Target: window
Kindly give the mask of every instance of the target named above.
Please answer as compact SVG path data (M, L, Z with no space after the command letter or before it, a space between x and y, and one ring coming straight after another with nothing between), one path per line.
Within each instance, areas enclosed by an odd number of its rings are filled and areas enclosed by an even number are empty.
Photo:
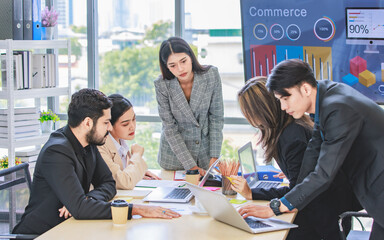
M224 4L219 0L212 0L208 1L200 0L185 0L185 35L184 39L197 48L198 59L201 64L208 65L213 65L218 67L222 82L223 95L224 101L224 110L226 118L234 117L239 118L243 117L237 102L237 93L244 84L244 78L243 63L240 6L240 1L228 1ZM257 143L256 129L247 124L225 124L223 132L224 136L222 151L226 157L234 158L238 159L236 149L240 147L249 141ZM262 158L259 157L257 161L262 162ZM262 151L257 151L261 154L257 156L262 156Z
M99 54L99 81L100 90L108 95L115 93L120 93L131 101L134 107L134 110L137 115L148 115L157 112L157 106L153 82L160 73L158 61L158 56L159 46L162 41L173 35L174 29L174 0L143 0L139 1L115 0L98 0L98 30L99 34L98 38ZM137 133L134 141L145 147L145 156L149 168L160 168L157 164L157 154L159 146L159 139L161 128L161 122L137 122Z

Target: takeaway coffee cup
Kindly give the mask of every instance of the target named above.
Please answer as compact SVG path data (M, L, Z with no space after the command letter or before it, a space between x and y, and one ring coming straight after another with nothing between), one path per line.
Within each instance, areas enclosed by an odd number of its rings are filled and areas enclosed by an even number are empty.
M185 177L186 182L188 182L192 184L198 185L200 176L198 169L194 169L196 170L187 170L186 173L186 179Z
M111 204L112 218L114 226L115 225L123 225L127 223L128 215L128 203L124 200L113 200Z

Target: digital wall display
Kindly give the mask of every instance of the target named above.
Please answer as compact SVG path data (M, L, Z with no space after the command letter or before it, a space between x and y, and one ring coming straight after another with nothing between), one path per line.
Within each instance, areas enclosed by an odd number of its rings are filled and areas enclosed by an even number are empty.
M241 0L241 7L243 42L245 80L258 76L268 76L275 65L286 59L298 58L308 63L311 67L317 80L329 79L338 82L342 82L351 86L378 103L384 104L384 8L378 7L384 5L384 0L355 0L343 1L325 0L321 1L315 0L277 0L273 1L267 0Z
M347 39L384 39L384 9L370 8L346 8L346 24L347 22L346 31L346 35Z

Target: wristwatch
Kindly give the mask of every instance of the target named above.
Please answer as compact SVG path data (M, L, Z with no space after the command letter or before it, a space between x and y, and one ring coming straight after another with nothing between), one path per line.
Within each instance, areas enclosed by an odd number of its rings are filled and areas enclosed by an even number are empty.
M269 205L272 210L276 216L280 215L283 213L281 212L280 212L279 208L281 204L280 200L277 198L275 198L271 200Z

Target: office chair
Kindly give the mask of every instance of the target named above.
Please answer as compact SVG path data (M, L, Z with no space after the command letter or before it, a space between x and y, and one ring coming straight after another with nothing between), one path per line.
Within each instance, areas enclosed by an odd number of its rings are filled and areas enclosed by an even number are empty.
M16 224L16 207L15 203L16 203L15 187L21 187L18 185L27 184L29 192L30 193L32 185L31 180L29 169L29 163L24 163L11 167L7 169L0 170L0 191L4 190L8 190L9 196L9 217L10 233ZM1 234L0 239L34 239L39 235L25 234Z
M360 220L359 217L369 218L371 217L367 214L369 213L363 212L348 211L343 213L338 217L340 217L339 222L340 234L340 238L343 240L362 240L366 239L368 240L370 236L370 232L369 231L365 231L365 228L363 224ZM348 233L347 237L343 227L344 221L351 221L354 216L358 221L362 227L362 231L352 230Z

